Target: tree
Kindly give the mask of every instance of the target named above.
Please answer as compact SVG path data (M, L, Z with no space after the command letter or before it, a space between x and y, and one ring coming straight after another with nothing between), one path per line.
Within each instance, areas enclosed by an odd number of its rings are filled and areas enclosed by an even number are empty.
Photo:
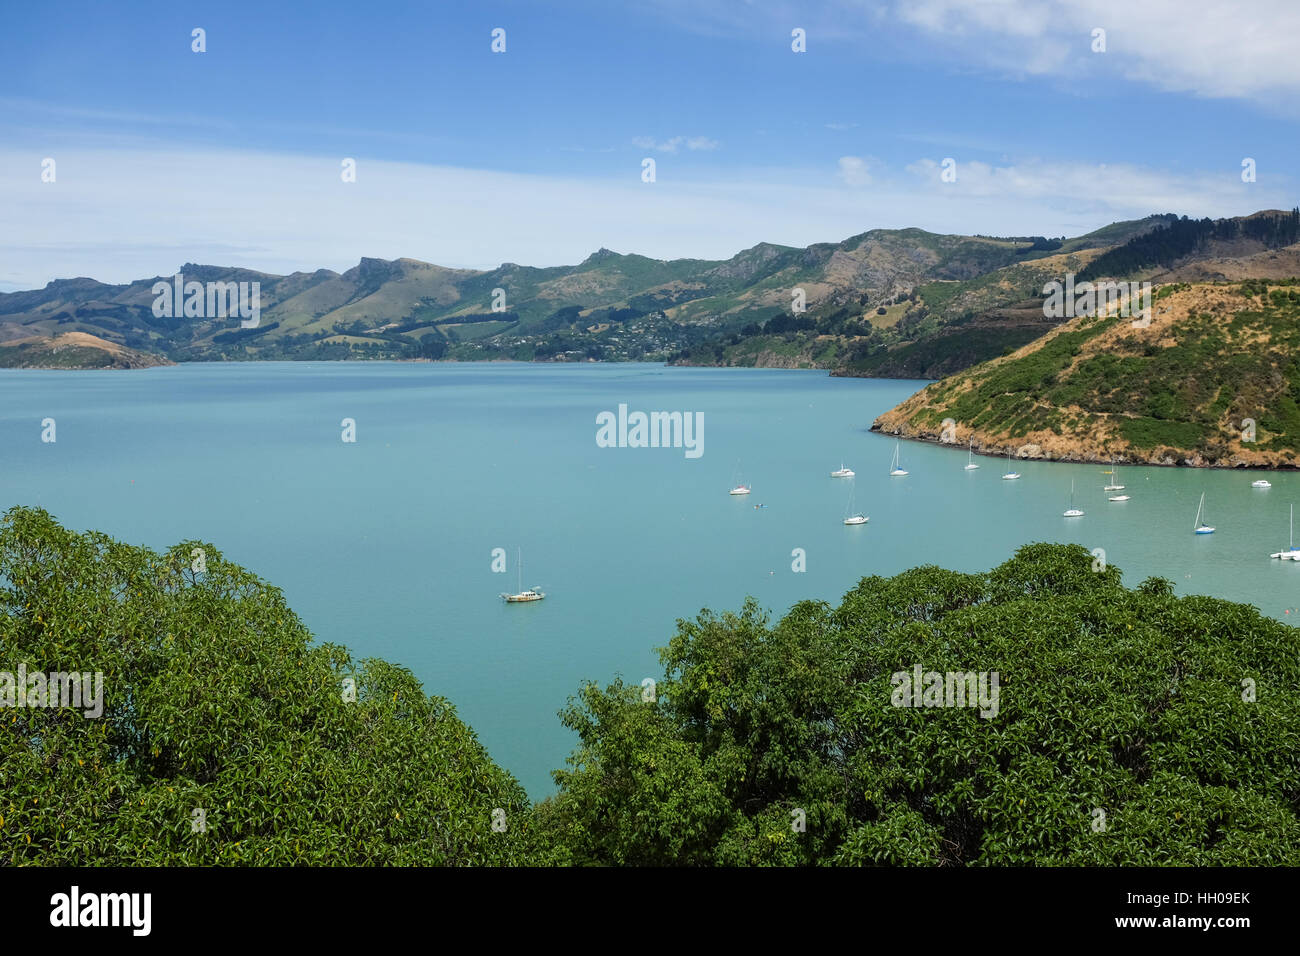
M1169 583L1156 578L1126 590L1117 570L1075 545L1036 544L987 574L960 574L932 567L863 580L837 607L804 601L771 626L751 600L740 613L683 621L660 657L666 672L651 703L617 681L604 690L588 684L563 715L580 740L546 812L547 826L564 835L576 861L585 863L1011 865L1294 865L1300 861L1299 769L1300 707L1292 691L1300 677L1294 631L1246 606L1204 597L1176 598ZM928 672L1000 675L999 706L991 717L970 706L896 707L896 680L919 665Z
M0 708L0 858L10 865L345 864L507 864L547 858L533 852L528 800L517 782L494 764L447 700L426 695L410 672L379 660L354 661L343 647L315 643L277 590L224 559L212 545L189 540L162 554L116 542L101 534L68 532L42 510L14 508L0 527L0 668L102 673L102 717L87 717L75 709Z
M375 659L354 662L344 647L315 643L277 591L200 541L182 542L163 554L63 528L40 509L14 508L0 528L0 858L12 865L341 864L876 865L1297 865L1300 856L1296 631L1244 605L1198 596L1179 598L1162 578L1125 589L1118 569L1076 545L1033 544L984 575L921 567L888 578L866 577L838 605L801 601L774 623L751 598L739 612L684 619L660 654L665 676L654 687L585 684L561 716L579 740L553 797L531 808L520 786L491 760L445 699L427 696L408 670ZM101 672L102 708L15 706L13 675ZM919 668L938 698L903 700L898 691ZM979 687L973 702L946 696L958 671Z
M448 348L446 340L436 333L428 333L420 338L420 357L436 360L444 357Z

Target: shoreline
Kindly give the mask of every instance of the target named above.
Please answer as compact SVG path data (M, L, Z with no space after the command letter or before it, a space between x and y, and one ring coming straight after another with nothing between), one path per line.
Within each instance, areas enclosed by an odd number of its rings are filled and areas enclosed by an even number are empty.
M1254 463L1240 460L1224 465L1217 459L1208 461L1198 453L1180 449L1166 448L1180 457L1159 456L1154 452L1148 457L1134 457L1132 450L1119 454L1106 454L1094 449L1074 450L1067 454L1054 456L1049 452L1044 453L1039 445L1032 441L999 445L993 441L986 440L983 444L966 446L983 457L1006 459L1009 450L1013 461L1028 461L1073 464L1116 464L1128 466L1222 470L1268 471L1285 472L1300 470L1300 463ZM890 430L876 419L867 431L885 436L961 450L963 442L945 442L930 433L906 434L900 429ZM1037 450L1026 454L1022 452L1030 448Z

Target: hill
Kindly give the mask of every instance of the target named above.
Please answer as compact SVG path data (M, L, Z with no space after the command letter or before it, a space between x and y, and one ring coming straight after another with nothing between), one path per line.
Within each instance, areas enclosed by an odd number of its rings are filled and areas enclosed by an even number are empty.
M1168 465L1294 467L1300 436L1300 283L1296 279L1254 279L1238 283L1176 283L1156 287L1150 326L1137 328L1131 318L1100 314L1075 318L1009 355L993 359L931 385L875 420L872 429L923 440L943 440L948 419L947 439L964 445L972 438L977 450L1001 455L1011 450L1022 457L1080 461L1111 460Z
M84 332L65 332L54 336L33 336L0 342L0 368L79 369L114 369L143 368L176 364L161 356L132 349Z
M378 358L383 359L647 360L679 364L829 368L837 374L891 377L939 377L1020 347L1055 327L1039 308L1042 284L1062 274L1145 263L1190 268L1199 260L1214 260L1217 272L1236 273L1235 261L1275 249L1296 230L1285 213L1267 212L1243 219L1193 222L1168 215L1118 223L1076 238L941 235L920 229L874 230L837 242L798 248L762 242L725 260L660 260L601 249L577 265L539 268L507 263L488 271L451 269L413 259L366 259L340 274L327 269L283 275L189 263L179 269L187 283L259 283L260 313L255 328L208 308L154 311L157 277L112 286L86 278L56 280L40 290L0 295L0 341L82 332L121 347L178 361Z
M779 336L819 326L834 348L821 349L813 364L834 368L861 334L873 331L863 317L881 306L902 313L920 287L971 282L1004 268L1051 255L1062 242L1043 238L940 235L916 229L870 231L845 240L799 248L761 243L726 260L659 260L601 249L576 266L537 268L508 263L489 271L450 269L412 259L365 259L342 274L327 270L282 275L188 263L179 270L187 282L260 283L259 325L244 329L234 318L154 314L156 276L116 286L85 278L52 281L42 290L0 294L0 341L81 332L127 348L163 355L172 360L382 358L673 360L685 363L755 364L747 355L719 353L742 339L755 341L750 354L788 352ZM1140 223L1107 227L1110 243L1147 227ZM889 338L907 339L920 324L914 313ZM1066 245L1091 249L1097 242L1081 236ZM807 311L794 311L795 290L800 290ZM1002 302L998 294L985 295L979 302Z

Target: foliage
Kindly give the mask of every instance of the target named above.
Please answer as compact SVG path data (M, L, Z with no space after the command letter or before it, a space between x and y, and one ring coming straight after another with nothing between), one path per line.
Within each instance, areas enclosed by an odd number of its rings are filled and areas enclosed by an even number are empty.
M0 528L0 670L102 672L104 713L97 719L72 709L0 709L0 859L12 865L343 864L506 864L548 858L533 849L528 803L521 786L493 763L447 701L426 695L409 671L378 660L353 661L342 647L315 644L277 590L224 559L210 544L184 541L163 554L64 529L43 511L14 508ZM506 832L492 831L493 810L504 809ZM344 678L355 680L355 701L345 700ZM196 832L195 809L204 811L205 832ZM204 570L195 571L194 548L202 548Z
M1300 861L1299 770L1293 757L1300 738L1296 631L1245 606L1203 597L1176 598L1169 582L1154 579L1127 590L1113 565L1094 572L1094 557L1079 546L1036 544L984 576L921 567L889 579L866 578L838 606L802 602L772 626L750 601L739 614L703 614L684 622L660 656L666 672L653 703L617 681L603 691L589 683L563 716L580 740L569 769L555 773L561 792L547 804L548 826L565 838L574 862L593 864L1204 865L1295 865ZM924 670L998 672L1001 708L991 719L965 707L912 708L891 706L891 674ZM806 832L795 828L796 810L805 814Z
M1225 241L1248 239L1260 242L1267 248L1278 248L1300 241L1300 208L1293 208L1290 212L1259 215L1243 218L1189 220L1186 216L1168 222L1133 238L1099 256L1078 274L1081 280L1126 276L1154 266L1170 267L1179 260L1204 248L1212 240Z
M1034 544L984 575L926 567L861 581L838 605L801 601L775 623L750 599L740 611L684 619L660 655L665 674L652 695L622 682L584 685L560 716L578 739L554 796L531 808L518 783L493 763L447 701L426 695L410 672L378 660L353 661L342 647L314 644L279 592L200 542L182 542L163 554L62 528L43 510L14 508L0 527L0 670L103 672L104 714L90 718L71 708L0 708L0 858L12 865L560 864L579 865L1295 865L1300 862L1298 632L1246 606L1204 597L1177 598L1169 581L1150 579L1133 589L1079 545ZM969 707L894 707L893 675L925 671L997 672L1000 679L996 714ZM504 810L505 833L491 828L495 809ZM206 832L195 832L195 809L205 810Z

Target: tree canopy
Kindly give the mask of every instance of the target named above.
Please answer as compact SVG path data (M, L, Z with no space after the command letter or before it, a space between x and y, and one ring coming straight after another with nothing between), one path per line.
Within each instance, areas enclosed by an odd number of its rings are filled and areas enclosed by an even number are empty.
M1150 579L1133 591L1122 587L1119 572L1076 545L1034 544L988 574L963 574L925 566L889 578L867 577L838 606L801 602L773 625L751 600L740 612L685 620L660 656L666 673L651 704L638 687L586 685L563 716L581 739L550 810L575 862L608 864L1189 865L1294 865L1300 861L1299 662L1295 630L1240 604L1204 597L1174 597L1169 581ZM891 676L920 666L932 672L997 672L1001 705L991 718L969 707L895 707Z
M213 545L189 540L160 555L93 532L79 535L62 528L43 510L12 509L0 529L0 671L103 673L103 714L95 719L69 708L0 708L0 860L13 865L341 864L507 864L545 857L529 849L528 797L514 779L495 765L446 700L427 696L409 671L375 659L354 662L342 647L315 643L278 590L224 559Z
M738 611L684 619L660 655L665 674L655 686L586 683L560 714L578 740L553 796L534 806L442 698L428 696L408 670L314 641L276 589L228 561L210 544L188 540L161 554L61 527L43 510L15 508L0 525L0 672L102 672L103 714L92 718L70 707L0 707L0 861L18 865L335 864L552 865L1295 865L1300 862L1300 668L1296 631L1244 605L1200 596L1178 598L1162 578L1125 589L1118 571L1076 545L1032 544L986 574L963 574L930 566L863 580L838 604L802 601L775 622L751 600ZM899 676L920 672L998 678L996 705L986 709L939 697L899 707Z

